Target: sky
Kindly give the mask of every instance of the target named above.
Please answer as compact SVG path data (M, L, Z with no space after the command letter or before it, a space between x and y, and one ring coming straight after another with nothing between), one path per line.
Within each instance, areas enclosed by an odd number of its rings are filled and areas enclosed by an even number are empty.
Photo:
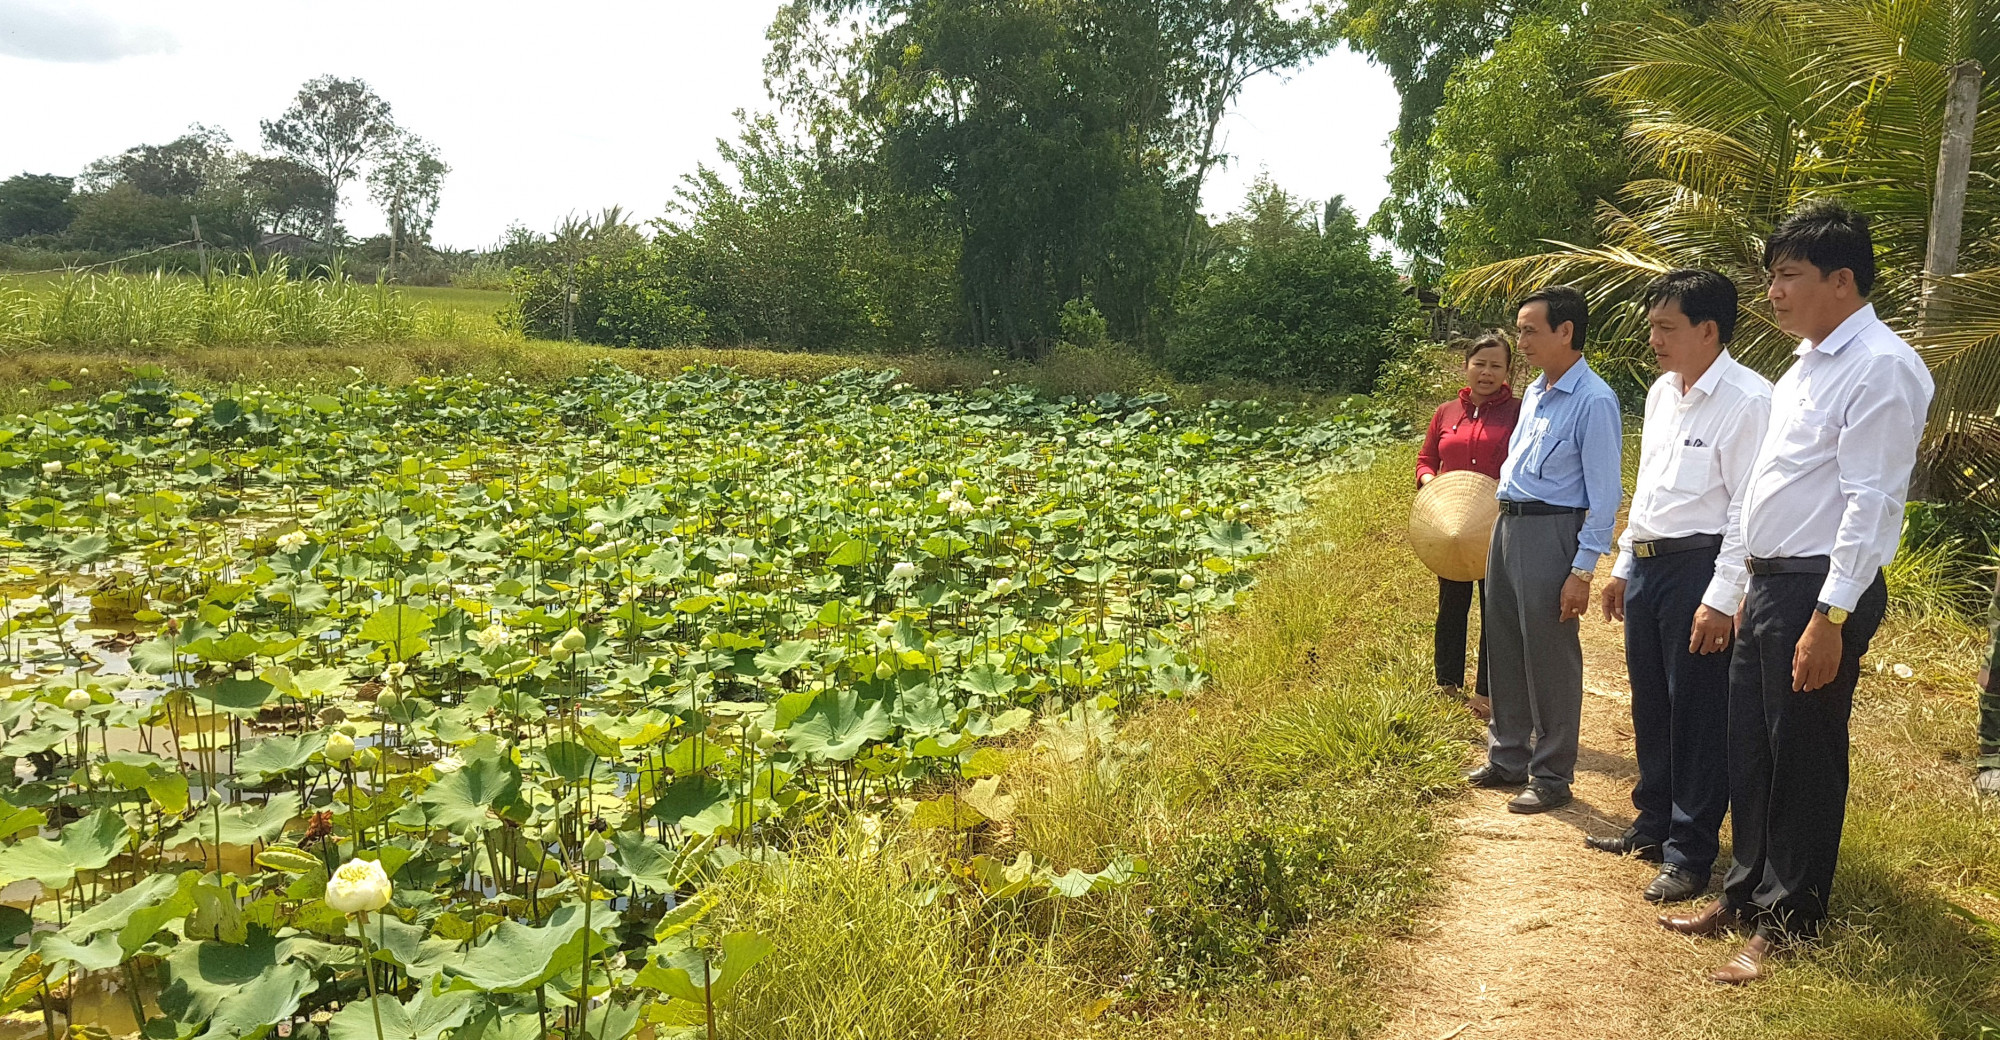
M10 99L0 135L0 179L18 172L74 174L88 162L142 143L165 143L196 122L223 129L245 150L260 151L258 120L280 114L303 81L324 74L363 78L391 104L398 124L434 142L451 167L433 233L439 243L462 249L492 245L513 222L546 230L566 214L617 204L646 220L663 214L681 177L716 159L715 140L735 134L735 111L771 109L761 80L766 31L776 0L575 0L562 4L450 0L352 0L336 5L285 0L0 0L0 96ZM1212 175L1203 202L1216 215L1233 210L1260 171L1306 199L1342 194L1365 218L1384 197L1397 98L1385 72L1344 50L1282 80L1270 75L1249 84L1222 130L1231 165ZM384 225L361 185L344 194L342 220L352 234L373 235Z

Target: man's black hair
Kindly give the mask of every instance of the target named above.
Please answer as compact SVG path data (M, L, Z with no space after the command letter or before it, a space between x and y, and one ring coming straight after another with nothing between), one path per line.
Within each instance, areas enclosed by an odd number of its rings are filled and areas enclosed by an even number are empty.
M1869 218L1836 201L1821 200L1808 203L1780 224L1766 240L1763 265L1767 271L1778 263L1790 260L1805 261L1818 268L1823 278L1843 268L1852 270L1858 293L1865 298L1870 294L1876 279L1875 259Z
M1731 343L1738 315L1739 301L1738 289L1731 279L1715 271L1702 269L1677 269L1668 272L1651 282L1644 293L1647 310L1669 301L1676 302L1692 326L1713 320L1717 326L1719 342L1724 345Z
M1579 352L1583 351L1588 323L1588 303L1582 292L1574 287L1566 285L1546 286L1521 300L1516 309L1538 302L1544 305L1550 330L1555 331L1565 323L1571 323L1573 327L1570 347Z

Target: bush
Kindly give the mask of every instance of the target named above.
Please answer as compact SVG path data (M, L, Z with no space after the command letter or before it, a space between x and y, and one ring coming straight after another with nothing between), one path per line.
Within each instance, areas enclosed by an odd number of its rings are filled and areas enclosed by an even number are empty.
M547 339L571 338L594 344L630 347L661 347L700 342L708 335L710 324L707 314L693 302L689 280L661 247L647 244L611 258L591 257L569 267L519 268L512 283L518 309L511 323L526 336Z
M1178 330L1169 337L1167 363L1176 376L1189 379L1240 378L1364 393L1373 390L1381 367L1392 351L1393 327L1410 306L1387 256L1372 253L1367 235L1339 199L1328 205L1324 221L1313 221L1291 198L1267 182L1259 182L1245 214L1222 226L1221 233L1230 241L1192 291Z

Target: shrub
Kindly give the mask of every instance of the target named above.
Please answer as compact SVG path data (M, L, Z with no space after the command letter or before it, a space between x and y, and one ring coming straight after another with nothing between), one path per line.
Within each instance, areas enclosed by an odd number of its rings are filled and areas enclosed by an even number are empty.
M1387 256L1375 254L1353 214L1336 198L1321 221L1310 218L1291 198L1267 182L1260 182L1244 215L1223 226L1220 233L1233 244L1223 250L1191 292L1179 329L1168 338L1167 366L1179 377L1197 379L1232 377L1357 392L1372 391L1382 364L1391 354L1393 327L1409 306Z
M629 347L659 347L701 342L711 328L707 314L693 302L690 281L662 248L648 244L610 258L591 257L569 266L518 269L513 284L518 310L513 320L517 330L531 337L550 339L574 338L588 343Z

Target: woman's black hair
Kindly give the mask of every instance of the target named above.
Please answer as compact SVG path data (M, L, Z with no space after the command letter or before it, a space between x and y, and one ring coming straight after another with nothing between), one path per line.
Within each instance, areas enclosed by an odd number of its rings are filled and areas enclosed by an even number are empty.
M1511 364L1512 358L1512 345L1510 340L1501 334L1489 332L1467 342L1463 346L1463 355L1468 362L1481 351L1494 347L1500 347Z

